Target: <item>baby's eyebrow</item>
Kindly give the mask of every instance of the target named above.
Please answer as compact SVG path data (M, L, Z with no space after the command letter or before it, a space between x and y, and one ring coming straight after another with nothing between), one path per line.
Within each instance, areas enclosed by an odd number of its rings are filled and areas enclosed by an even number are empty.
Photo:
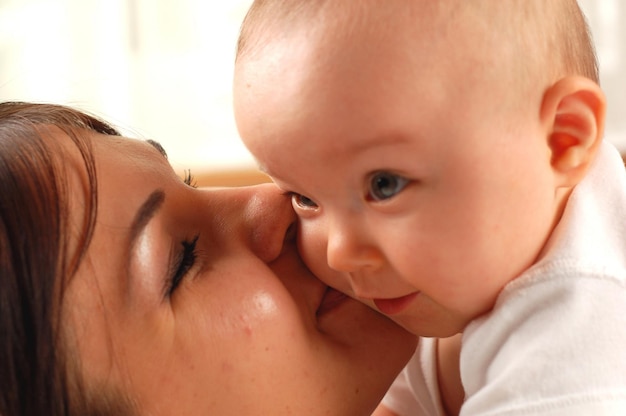
M151 139L147 139L146 142L153 146L156 149L167 159L168 159L167 153L161 144L155 140Z

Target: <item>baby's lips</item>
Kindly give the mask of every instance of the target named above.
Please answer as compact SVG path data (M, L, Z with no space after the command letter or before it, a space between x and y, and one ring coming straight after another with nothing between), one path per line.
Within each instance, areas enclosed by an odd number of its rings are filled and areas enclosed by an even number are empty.
M420 292L415 292L408 295L396 298L384 299L373 299L374 304L375 304L379 311L387 315L395 315L400 313L405 310L408 306L415 298Z

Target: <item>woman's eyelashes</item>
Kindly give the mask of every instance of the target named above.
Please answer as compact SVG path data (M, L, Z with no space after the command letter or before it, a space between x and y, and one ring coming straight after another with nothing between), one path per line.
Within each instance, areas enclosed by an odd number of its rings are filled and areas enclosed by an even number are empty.
M368 182L367 198L376 201L381 201L392 198L404 189L410 181L406 178L389 172L380 171L382 172L377 172L371 175Z
M187 185L193 188L197 188L197 186L195 178L192 174L190 169L184 171L184 177L183 182Z
M192 239L181 242L181 246L176 255L176 259L173 263L174 265L167 281L165 292L166 297L171 297L189 271L195 264L197 257L197 244L199 236L198 234Z

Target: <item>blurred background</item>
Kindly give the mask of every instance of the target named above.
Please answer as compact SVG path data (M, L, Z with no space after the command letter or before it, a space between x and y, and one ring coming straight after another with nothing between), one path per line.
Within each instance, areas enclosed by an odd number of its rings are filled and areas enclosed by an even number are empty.
M235 47L240 24L252 0L0 0L0 100L22 100L68 104L96 114L113 123L129 136L155 139L164 146L176 171L191 169L193 173L254 168L254 163L239 139L232 114L231 85Z
M79 107L112 122L129 136L155 139L163 144L176 170L191 169L193 173L240 172L254 169L254 162L238 138L232 113L231 84L235 46L240 23L252 0L0 0L0 100L23 100L60 103ZM606 137L626 153L626 2L622 0L579 0L592 28L600 62L603 86L608 95L609 109Z

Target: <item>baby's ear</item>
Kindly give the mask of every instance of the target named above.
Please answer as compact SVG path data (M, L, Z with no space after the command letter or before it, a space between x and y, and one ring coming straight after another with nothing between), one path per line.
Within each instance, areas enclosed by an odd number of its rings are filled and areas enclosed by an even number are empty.
M548 144L551 151L551 164L555 172L561 178L559 185L565 187L574 186L581 180L594 157L603 136L606 101L605 96L598 84L587 78L579 76L569 76L560 80L548 89L544 95L541 114L542 123L546 126Z

